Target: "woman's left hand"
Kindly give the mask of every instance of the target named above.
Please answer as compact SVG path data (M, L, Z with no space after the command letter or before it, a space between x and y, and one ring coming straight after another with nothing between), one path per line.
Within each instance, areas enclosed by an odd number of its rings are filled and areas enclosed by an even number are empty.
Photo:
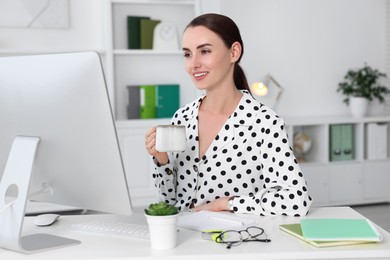
M216 212L219 211L228 211L227 205L229 198L230 197L223 197L218 199L217 199L209 203L198 206L192 209L192 210L196 212L201 210L212 211Z

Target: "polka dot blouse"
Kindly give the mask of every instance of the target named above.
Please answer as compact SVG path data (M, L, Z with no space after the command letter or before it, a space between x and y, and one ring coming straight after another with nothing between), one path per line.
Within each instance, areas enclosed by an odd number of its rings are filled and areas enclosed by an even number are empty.
M284 123L271 109L255 100L247 91L242 91L243 95L239 104L215 138L203 157L199 159L198 128L198 110L204 96L178 110L172 120L172 124L186 126L187 146L185 152L169 153L169 163L161 166L157 163L153 175L155 186L158 188L160 199L176 206L182 211L187 211L190 207L205 204L222 197L236 196L233 201L234 212L262 215L279 215L302 216L307 214L311 201L303 174L289 145Z

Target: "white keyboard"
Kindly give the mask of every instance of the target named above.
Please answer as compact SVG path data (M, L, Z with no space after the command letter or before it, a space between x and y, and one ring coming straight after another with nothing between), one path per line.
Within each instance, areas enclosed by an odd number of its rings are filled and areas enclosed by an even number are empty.
M96 220L94 221L80 223L71 225L71 229L81 231L93 233L97 233L111 235L119 235L128 237L135 238L149 239L149 230L147 225L136 224L120 222L109 220Z

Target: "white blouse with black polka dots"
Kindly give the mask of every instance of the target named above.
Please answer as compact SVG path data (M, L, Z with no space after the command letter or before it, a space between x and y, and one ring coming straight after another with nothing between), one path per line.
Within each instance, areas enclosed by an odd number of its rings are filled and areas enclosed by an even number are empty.
M307 214L312 201L309 195L304 177L289 144L283 120L277 116L273 110L255 100L247 91L243 90L243 95L239 104L213 141L203 157L199 159L198 132L198 109L204 97L202 97L178 110L172 119L172 124L186 126L187 146L185 152L169 153L169 164L160 166L157 162L153 176L161 200L175 205L182 211L187 211L190 207L204 204L221 197L237 196L233 201L234 212L264 215L279 215L302 216Z

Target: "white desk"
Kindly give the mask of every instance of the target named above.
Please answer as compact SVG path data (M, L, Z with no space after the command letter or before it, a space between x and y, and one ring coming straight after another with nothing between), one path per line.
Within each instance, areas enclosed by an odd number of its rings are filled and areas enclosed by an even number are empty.
M178 246L171 250L151 250L149 240L133 239L120 237L86 233L70 230L70 225L96 218L108 217L133 223L146 223L145 218L140 210L130 217L124 217L105 215L62 216L58 222L49 227L38 228L33 225L31 217L26 217L23 234L40 233L48 233L75 239L81 240L82 244L28 255L0 249L0 259L8 260L19 259L37 259L41 260L48 259L164 259L214 259L232 260L271 259L390 259L390 234L384 230L378 227L385 240L380 243L326 248L316 248L278 229L279 224L299 222L298 218L281 216L269 217L253 217L257 219L258 225L264 228L268 236L272 239L272 243L262 243L256 242L244 243L239 246L228 249L223 245L201 239L200 233L184 229L180 229L178 236ZM359 213L348 207L330 207L328 208L313 208L308 216L312 217L337 218L357 218L362 217Z

